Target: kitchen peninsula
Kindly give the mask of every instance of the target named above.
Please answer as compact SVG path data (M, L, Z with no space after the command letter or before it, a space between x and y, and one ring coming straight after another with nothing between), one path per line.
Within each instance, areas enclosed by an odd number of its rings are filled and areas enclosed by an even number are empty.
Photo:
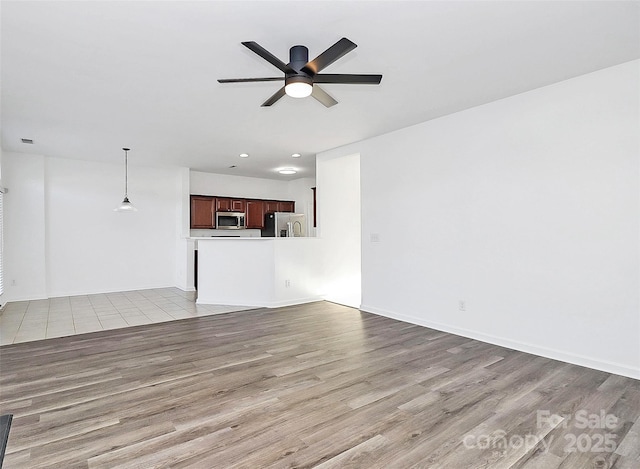
M228 238L205 237L196 239L198 246L198 291L197 304L218 304L263 307L278 307L321 300L321 259L319 240L313 237L293 237L289 238L255 237L251 238L239 237Z

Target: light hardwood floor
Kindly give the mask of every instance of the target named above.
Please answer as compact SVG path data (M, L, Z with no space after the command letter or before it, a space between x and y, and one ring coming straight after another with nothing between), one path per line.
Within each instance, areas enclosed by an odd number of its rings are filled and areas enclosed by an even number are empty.
M4 346L0 347L0 413L14 413L4 468L221 468L302 467L421 468L640 468L640 381L542 358L323 302L300 306L230 313ZM602 414L618 420L607 428L581 428L583 421Z

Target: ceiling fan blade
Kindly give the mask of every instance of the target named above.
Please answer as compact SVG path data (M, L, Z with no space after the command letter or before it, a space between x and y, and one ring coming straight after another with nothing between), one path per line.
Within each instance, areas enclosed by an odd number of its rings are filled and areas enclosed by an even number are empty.
M248 78L226 79L218 79L217 81L220 83L230 83L253 82L264 82L279 81L283 81L285 77L268 77L264 78Z
M293 69L279 59L254 41L245 41L247 42L242 42L242 44L261 57L282 71L286 73L296 73Z
M330 107L338 103L336 100L327 93L318 85L313 85L312 96L326 107Z
M314 59L306 64L302 69L305 73L312 74L316 74L358 46L347 38L343 38L330 47Z
M267 107L272 105L285 95L285 87L283 86L266 101L260 106L264 107Z
M377 84L381 83L382 75L362 74L318 74L313 77L314 83L330 83L353 84Z

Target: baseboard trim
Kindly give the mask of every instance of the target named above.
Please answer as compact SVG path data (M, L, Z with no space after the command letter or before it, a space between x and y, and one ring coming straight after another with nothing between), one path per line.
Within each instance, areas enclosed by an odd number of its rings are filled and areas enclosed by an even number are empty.
M233 299L215 298L210 298L198 296L196 303L206 305L219 305L240 306L244 306L258 308L276 308L322 301L322 297L310 297L278 301L272 301L260 303L250 302L239 302Z
M241 303L236 301L232 301L231 299L227 300L219 298L208 298L203 296L199 294L196 300L196 304L209 305L214 305L237 306L244 306L258 308L264 307L264 305L255 303L250 301Z
M635 379L640 379L640 369L581 355L567 352L501 337L430 321L413 316L402 314L363 304L360 309L366 312L449 333L535 355L597 370L624 376Z
M342 306L343 306L356 309L362 309L360 305L349 304L325 297L322 297L322 301L324 301Z
M308 297L304 298L301 298L293 300L286 300L278 302L272 302L267 308L276 308L280 307L293 306L303 304L311 303L320 301L324 300L320 297Z

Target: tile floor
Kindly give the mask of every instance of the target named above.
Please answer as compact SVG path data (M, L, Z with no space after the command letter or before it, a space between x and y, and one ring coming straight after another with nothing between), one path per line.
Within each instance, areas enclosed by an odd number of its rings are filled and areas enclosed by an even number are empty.
M251 309L252 307L216 305L195 305L195 292L185 292L176 288L164 288L123 292L65 297L8 303L0 316L0 345L10 344L139 325Z

